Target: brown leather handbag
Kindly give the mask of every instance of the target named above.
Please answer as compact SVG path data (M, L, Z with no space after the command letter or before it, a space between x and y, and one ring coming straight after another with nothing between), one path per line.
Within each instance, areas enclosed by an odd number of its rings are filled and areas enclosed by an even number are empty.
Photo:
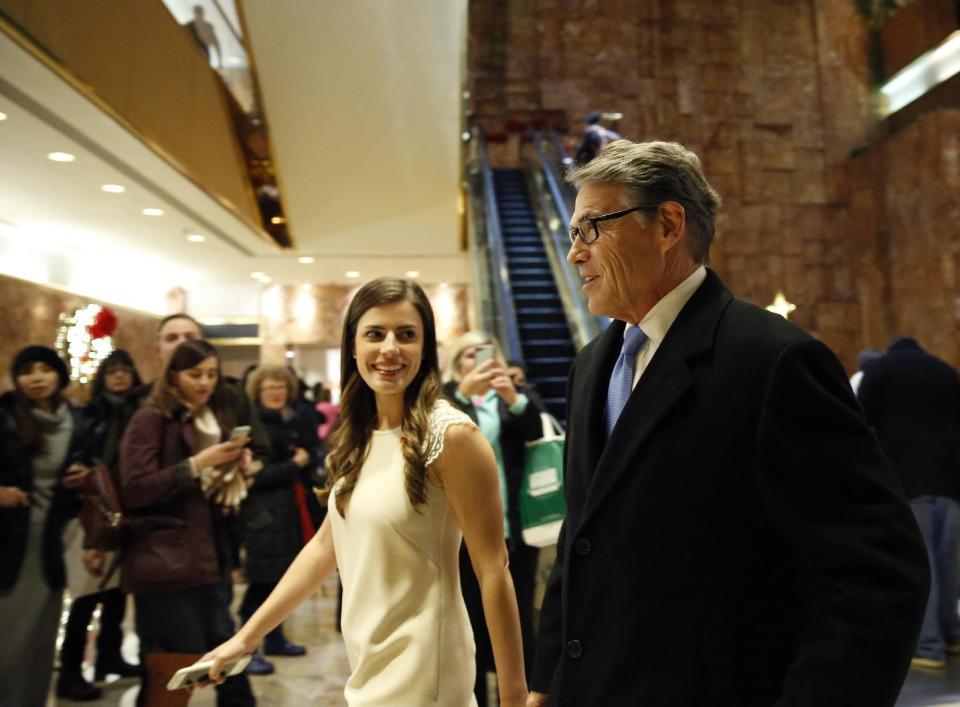
M84 480L82 491L82 503L79 519L85 534L84 547L108 551L121 549L127 531L128 519L124 513L114 480L107 466L101 462L94 465Z

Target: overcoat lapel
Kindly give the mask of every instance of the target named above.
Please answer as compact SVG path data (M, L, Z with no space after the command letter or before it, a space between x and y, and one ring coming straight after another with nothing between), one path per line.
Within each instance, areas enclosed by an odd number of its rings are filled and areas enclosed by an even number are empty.
M604 449L604 425L606 400L610 375L621 350L625 325L622 321L614 320L600 337L591 357L591 365L585 367L584 381L576 380L574 384L579 391L585 391L585 403L571 414L571 425L575 419L579 429L584 429L588 432L583 437L584 452L581 461L580 469L585 489L590 483Z
M633 391L607 444L603 446L602 420L608 380L613 364L594 366L594 370L607 369L607 378L597 382L601 385L599 415L591 400L590 410L601 423L587 438L600 446L600 453L589 458L597 460L588 491L580 524L586 523L623 475L645 473L638 461L656 425L693 387L694 379L689 366L689 359L712 348L717 325L724 309L733 297L712 271L708 270L706 279L683 308ZM621 340L624 324L617 322Z

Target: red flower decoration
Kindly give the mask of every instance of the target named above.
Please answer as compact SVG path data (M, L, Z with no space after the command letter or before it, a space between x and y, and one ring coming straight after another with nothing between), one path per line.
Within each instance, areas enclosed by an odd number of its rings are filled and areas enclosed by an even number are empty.
M92 339L96 339L109 336L115 331L118 321L116 315L107 307L103 307L95 316L92 324L87 327L89 333Z

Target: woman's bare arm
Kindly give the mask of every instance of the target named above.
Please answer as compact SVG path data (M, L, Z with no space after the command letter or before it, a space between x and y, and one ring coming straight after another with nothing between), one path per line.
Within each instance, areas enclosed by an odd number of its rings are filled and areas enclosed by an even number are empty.
M504 524L497 469L493 450L477 429L463 425L453 425L447 428L443 452L432 468L440 478L447 497L460 523L472 564L480 586L485 618L491 640L498 677L501 705L522 707L528 697L519 618L515 592L508 566L508 556L503 530Z
M215 660L209 674L211 679L216 682L224 663L252 652L267 633L278 625L301 603L320 586L337 566L329 514L319 530L301 551L264 603L233 637L202 657L200 661ZM338 512L332 506L329 513Z

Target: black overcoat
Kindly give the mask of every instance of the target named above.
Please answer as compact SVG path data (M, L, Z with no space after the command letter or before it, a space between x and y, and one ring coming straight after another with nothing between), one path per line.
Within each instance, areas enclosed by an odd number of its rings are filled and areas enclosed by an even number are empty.
M892 345L889 352L866 366L858 395L868 421L875 429L878 439L898 476L909 499L929 495L949 497L960 501L960 377L953 367L923 350L913 339L901 339Z
M565 473L568 514L543 607L533 688L551 693L551 704L567 707L687 707L820 706L881 707L893 705L911 659L927 596L929 578L924 548L903 493L864 420L840 364L828 348L782 318L735 299L710 270L706 279L681 311L634 390L609 441L604 443L604 407L609 376L621 348L624 323L616 322L577 356L569 376Z
M301 485L307 497L312 496L312 472L319 462L320 452L315 422L299 410L286 415L264 410L257 405L256 408L270 443L270 451L263 468L255 477L247 498L241 508L244 542L246 553L245 571L247 580L252 583L274 583L280 579L304 544L295 485ZM310 459L306 467L300 468L292 461L293 449L299 446L308 452Z

